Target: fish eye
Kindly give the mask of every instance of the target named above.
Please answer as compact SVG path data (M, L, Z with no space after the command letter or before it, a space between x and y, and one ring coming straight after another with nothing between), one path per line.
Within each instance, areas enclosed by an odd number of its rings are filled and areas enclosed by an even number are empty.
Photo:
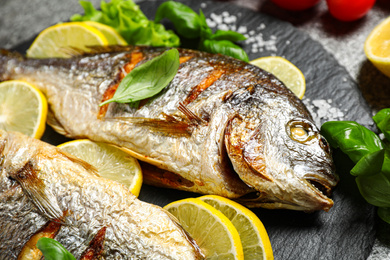
M315 134L315 133L311 125L308 123L300 121L290 121L287 126L287 131L291 139L292 139L299 142L304 143L314 138Z

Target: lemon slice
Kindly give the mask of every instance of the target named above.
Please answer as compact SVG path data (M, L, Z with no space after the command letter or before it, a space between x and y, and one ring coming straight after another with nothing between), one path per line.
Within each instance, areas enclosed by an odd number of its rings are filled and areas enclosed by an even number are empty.
M84 21L83 23L85 24L93 27L99 31L105 36L107 40L109 45L127 45L127 43L119 33L113 28L107 25L100 23L92 21Z
M142 184L142 172L138 161L118 148L104 143L94 142L87 140L76 140L60 144L58 147L67 152L87 162L97 168L98 172L101 176L118 182L126 186L135 196L139 195Z
M293 64L289 61L281 57L277 56L269 56L267 57L263 57L250 61L251 64L255 65L276 76L279 80L283 82L285 86L291 90L296 96L302 99L305 93L306 87L305 77L301 71Z
M47 28L40 33L27 51L27 56L31 58L48 58L52 57L67 58L71 56L69 52L72 48L86 51L88 50L87 46L98 46L107 45L108 42L103 33L93 27L81 22L69 22L55 25Z
M228 218L219 211L201 200L194 198L189 198L170 203L163 208L167 210L177 218L183 227L195 240L205 254L207 259L244 259L243 256L242 246L238 232Z
M364 50L367 57L373 64L376 67L384 74L390 78L390 16L377 25L371 32L367 38L364 45Z
M42 93L32 85L23 81L11 80L13 81L5 81L0 84L0 128L7 131L16 131L38 139L41 138L44 133L48 107L46 99Z
M197 198L207 203L223 213L232 223L238 231L242 243L245 260L269 260L274 259L271 244L267 233L261 221L252 211L237 203L226 198L214 195L208 195Z

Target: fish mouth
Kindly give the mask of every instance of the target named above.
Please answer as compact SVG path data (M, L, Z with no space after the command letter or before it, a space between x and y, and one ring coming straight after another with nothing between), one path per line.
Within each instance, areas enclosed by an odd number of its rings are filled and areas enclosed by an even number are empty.
M331 209L334 203L331 198L332 192L338 181L337 175L328 176L327 174L315 173L308 173L301 180L301 182L305 188L303 193L300 196L304 195L306 199L304 199L299 202L295 200L286 199L282 199L277 196L273 196L270 194L263 193L259 191L254 191L239 198L238 201L249 207L261 207L271 209L286 209L303 211L309 213L318 210L323 210L327 212Z
M307 175L309 176L305 176L304 180L309 184L309 187L313 188L313 190L321 195L325 196L328 198L330 198L333 189L335 185L328 180L317 176L311 175Z

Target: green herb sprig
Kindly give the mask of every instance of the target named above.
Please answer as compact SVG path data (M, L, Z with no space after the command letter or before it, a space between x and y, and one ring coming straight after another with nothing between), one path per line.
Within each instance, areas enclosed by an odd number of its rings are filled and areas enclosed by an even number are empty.
M211 29L207 24L206 19L201 9L198 14L189 7L181 3L173 1L168 1L161 4L157 10L155 17L155 22L158 23L165 18L172 22L177 32L181 37L189 39L199 39L198 48L200 50L212 53L219 53L233 57L245 61L249 61L248 55L246 53L241 47L233 43L234 42L242 41L246 39L242 34L229 30L227 31L217 30L214 34Z
M38 241L36 245L38 249L42 252L45 258L45 260L75 260L77 259L58 242L56 240L49 238L43 237L38 240Z
M154 96L164 89L172 80L176 74L180 65L179 58L179 53L177 49L170 49L162 54L146 62L135 68L123 78L112 98L100 104L102 106L111 102L124 103L132 103Z
M332 121L324 123L321 128L321 132L329 142L332 147L338 148L344 153L356 164L351 170L351 174L356 176L356 183L361 194L368 203L378 207L378 215L385 221L390 224L390 108L386 108L378 112L373 118L378 128L385 138L383 140L373 132L365 127L353 121Z

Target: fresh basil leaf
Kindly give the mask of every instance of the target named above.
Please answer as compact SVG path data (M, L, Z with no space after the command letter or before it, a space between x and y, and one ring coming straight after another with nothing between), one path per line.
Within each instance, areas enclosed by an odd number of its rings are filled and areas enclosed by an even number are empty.
M246 37L243 35L237 32L229 30L228 31L218 30L211 36L211 38L210 39L219 41L220 40L227 40L233 42L242 41L246 40Z
M193 11L190 7L181 3L172 1L168 1L163 3L159 6L155 15L155 22L157 23L161 21L162 19L167 18L173 23L178 34L186 38L192 39L200 37L200 18L197 13Z
M379 111L373 118L377 126L380 130L385 136L388 141L390 141L390 108L386 108Z
M360 159L353 168L350 173L355 176L364 175L366 176L378 174L382 169L382 167L384 160L385 154L385 150L383 149L381 150L367 154Z
M100 106L111 102L128 103L145 99L153 96L157 94L169 84L176 74L180 65L179 58L179 53L177 49L171 49L151 60L133 69L130 73L125 76L119 85L112 99L110 99L100 104Z
M382 207L390 207L390 181L384 174L380 173L375 175L369 176L359 176L356 178L356 182L360 191L361 195L363 196L366 201L375 206Z
M38 241L36 245L39 250L43 253L45 260L76 260L76 258L69 252L58 242L56 240L44 237L43 237L38 240Z
M351 160L356 163L364 156L370 153L378 151L383 149L383 144L379 137L375 133L363 126L355 122L351 121L330 121L323 124L321 128L321 132L331 145L332 147L336 148L340 148L344 153L348 155Z
M242 48L229 41L223 40L224 41L209 40L205 39L207 40L204 40L201 46L201 50L212 53L217 53L229 56L248 62L249 60L248 56Z
M390 207L379 207L378 210L378 216L383 220L389 224L390 224Z
M107 3L104 1L101 2L101 11L95 9L91 3L82 0L80 3L84 9L85 15L76 14L71 17L71 21L94 21L105 24L114 28L129 44L136 45L162 46L171 47L179 46L180 42L179 37L170 30L166 30L163 25L154 22L149 20L132 0L113 0Z

